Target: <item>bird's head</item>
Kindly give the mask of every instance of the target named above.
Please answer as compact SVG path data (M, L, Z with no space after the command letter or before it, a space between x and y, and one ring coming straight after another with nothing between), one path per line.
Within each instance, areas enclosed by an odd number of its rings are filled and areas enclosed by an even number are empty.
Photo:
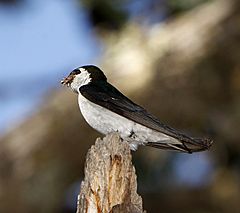
M71 88L74 92L78 93L79 92L79 88L82 86L99 81L107 81L107 79L103 72L97 67L93 65L85 65L87 66L82 66L73 70L68 76L61 81L61 84L66 85Z

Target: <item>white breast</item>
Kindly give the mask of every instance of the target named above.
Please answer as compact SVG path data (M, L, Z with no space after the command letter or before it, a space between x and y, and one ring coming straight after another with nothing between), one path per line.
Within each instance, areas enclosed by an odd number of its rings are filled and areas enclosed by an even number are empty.
M107 109L93 103L88 100L80 94L79 94L78 98L79 106L83 116L90 126L92 127L103 134L107 134L112 132L117 131L120 133L123 138L127 137L131 132L134 122L130 121L123 117L115 113L114 113Z
M131 149L136 150L139 144L144 144L150 142L160 142L162 141L176 144L180 142L162 133L156 131L130 120L96 104L95 104L88 100L79 93L78 97L78 101L81 112L84 118L88 123L92 127L96 130L105 135L112 132L118 132L122 138L126 140L131 143Z

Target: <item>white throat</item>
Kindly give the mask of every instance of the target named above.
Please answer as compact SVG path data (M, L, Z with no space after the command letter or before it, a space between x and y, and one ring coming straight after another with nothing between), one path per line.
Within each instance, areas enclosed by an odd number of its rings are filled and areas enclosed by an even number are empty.
M91 80L90 73L88 71L83 68L80 68L81 73L77 75L76 75L71 84L71 88L74 92L78 93L79 92L79 88L82 86L87 84L91 82L92 78Z

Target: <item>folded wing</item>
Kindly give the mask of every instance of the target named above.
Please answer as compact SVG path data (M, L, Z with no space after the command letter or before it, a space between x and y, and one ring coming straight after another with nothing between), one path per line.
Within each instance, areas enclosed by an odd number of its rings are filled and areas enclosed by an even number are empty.
M177 130L166 125L161 122L154 116L149 113L143 108L130 100L114 87L112 85L105 82L99 82L97 83L92 83L83 86L79 89L81 94L90 101L108 109L135 122L162 133L174 138L181 142L180 144L172 144L161 142L150 142L146 144L146 145L158 148L172 150L176 150L189 153L201 151L208 149L212 145L212 140L205 138L193 138Z

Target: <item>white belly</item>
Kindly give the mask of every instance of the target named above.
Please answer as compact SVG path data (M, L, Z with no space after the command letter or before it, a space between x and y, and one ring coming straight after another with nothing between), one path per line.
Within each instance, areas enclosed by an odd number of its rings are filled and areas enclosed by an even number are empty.
M135 150L139 144L144 144L150 142L159 142L164 141L164 142L168 141L168 143L173 143L175 144L180 142L164 134L151 129L144 126L128 119L113 112L107 109L93 103L88 100L80 94L78 96L78 101L81 112L84 118L89 125L101 133L105 135L112 132L118 132L122 138L130 142L132 146L131 145L131 149Z

